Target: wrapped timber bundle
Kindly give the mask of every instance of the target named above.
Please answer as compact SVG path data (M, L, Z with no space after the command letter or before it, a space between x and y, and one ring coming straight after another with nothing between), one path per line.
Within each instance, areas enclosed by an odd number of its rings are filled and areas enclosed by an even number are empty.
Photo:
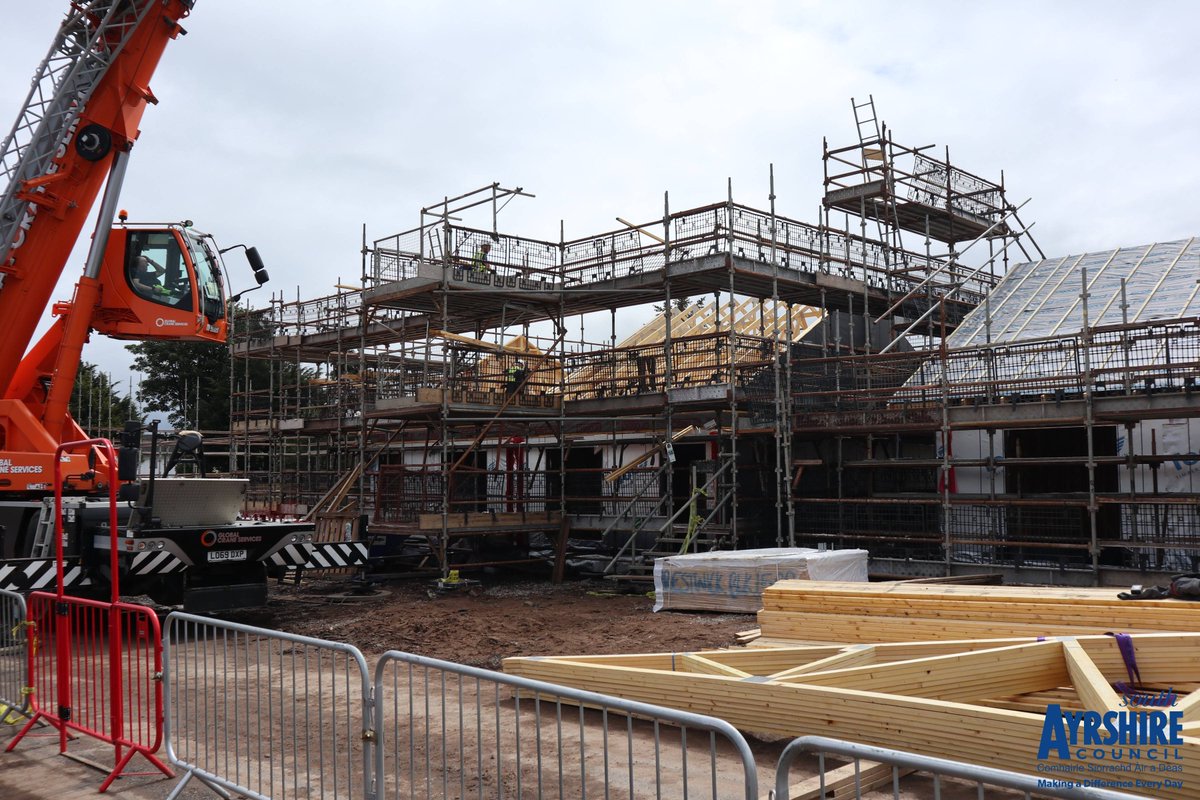
M655 610L692 610L752 613L762 608L762 592L781 580L809 580L865 583L868 578L868 552L864 550L820 550L808 548L766 548L736 551L719 551L657 558L654 566Z

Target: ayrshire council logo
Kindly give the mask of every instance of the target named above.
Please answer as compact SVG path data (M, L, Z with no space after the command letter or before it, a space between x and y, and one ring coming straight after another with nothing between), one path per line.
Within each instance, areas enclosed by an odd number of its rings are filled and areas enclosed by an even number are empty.
M1182 773L1183 712L1170 709L1177 705L1177 695L1170 689L1153 694L1121 687L1122 711L1064 711L1059 703L1048 705L1039 743L1037 772L1061 775L1055 779L1039 779L1039 787L1046 788L1088 787L1123 790L1129 789L1142 791L1169 788L1183 788L1178 773Z

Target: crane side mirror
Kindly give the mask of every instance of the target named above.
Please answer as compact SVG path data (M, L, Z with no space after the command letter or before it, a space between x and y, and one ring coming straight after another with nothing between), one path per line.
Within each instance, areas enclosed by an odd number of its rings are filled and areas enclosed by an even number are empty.
M246 257L257 279L260 273L266 275L265 265L256 247L246 247ZM259 280L259 284L266 282L265 278Z
M237 293L228 298L229 303L236 303L242 296L263 286L270 279L262 259L256 247L247 247L243 245L235 245L235 246L221 250L222 254L237 247L244 247L247 260L253 271L256 286L252 288Z

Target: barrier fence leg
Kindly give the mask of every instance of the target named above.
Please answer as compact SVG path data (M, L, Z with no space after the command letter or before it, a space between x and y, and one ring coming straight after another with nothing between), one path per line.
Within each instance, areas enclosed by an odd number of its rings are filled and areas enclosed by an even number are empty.
M176 800L191 779L195 778L216 794L225 800L233 800L234 796L221 787L204 779L203 777L198 775L192 770L188 770L164 800Z
M5 748L5 752L12 752L20 741L40 722L48 723L58 731L60 736L60 752L66 752L69 735L66 726L63 721L46 714L36 703L37 696L34 682L38 624L33 618L34 610L32 605L27 608L26 628L32 633L27 633L27 680L29 684L30 704L34 711L25 724ZM65 641L61 645L57 623L54 627L55 646L61 664ZM59 680L59 689L60 703L65 684L60 673Z
M29 720L33 714L31 707L34 692L32 675L28 667L28 641L35 626L27 618L27 614L22 610L18 617L14 617L16 624L12 629L11 637L5 634L4 630L0 630L0 639L4 640L4 645L18 647L23 638L26 642L24 660L26 664L25 677L19 690L20 706L11 701L0 700L0 724L16 725L20 719ZM1 623L7 626L11 620L6 620Z
M119 778L134 756L140 752L150 763L167 777L174 777L173 771L156 756L144 750L140 750L130 746L125 752L101 785L98 791L101 793L105 792L116 778ZM136 774L148 774L146 773L132 773Z
M24 737L37 723L42 722L48 723L59 731L63 737L67 736L65 727L39 710L32 715L18 733L13 738L5 748L5 752L10 752L14 750L16 746ZM61 745L61 752L66 750L65 745Z
M111 699L110 722L113 738L115 765L98 789L100 793L105 792L116 778L120 777L134 756L140 753L158 770L168 777L174 777L173 771L146 747L135 744L126 738L124 713L125 703L125 674L123 609L114 602L109 611L109 626L110 695Z

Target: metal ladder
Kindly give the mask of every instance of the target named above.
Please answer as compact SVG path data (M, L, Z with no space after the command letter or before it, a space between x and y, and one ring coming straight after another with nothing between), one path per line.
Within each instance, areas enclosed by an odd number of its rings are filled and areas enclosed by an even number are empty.
M690 547L695 553L715 549L723 544L730 531L730 522L715 522L723 510L725 516L732 515L732 508L726 509L735 492L735 485L732 479L734 460L732 453L722 451L716 461L718 465L707 479L701 484L696 468L692 467L691 490L689 500L658 529L655 547L655 552L686 554ZM698 510L698 500L702 497L711 502L711 509L704 516ZM680 524L676 523L687 512L687 522Z
M856 130L861 144L866 144L872 141L877 141L881 139L881 131L873 99L873 95L869 95L867 101L859 104L852 96L851 100L856 124ZM866 156L864 150L864 161Z
M861 161L865 179L873 170L879 172L882 178L890 184L890 165L888 159L887 146L883 136L884 129L878 117L872 94L866 102L860 103L851 98L857 133L859 137ZM897 218L896 201L889 184L887 195L886 219L882 216L875 216L877 238L883 248L888 263L881 264L889 273L889 284L892 280L890 272L908 267L906 254L902 245Z
M30 554L34 558L50 558L55 556L55 503L54 498L44 498L38 521L35 530L33 543Z
M13 127L0 146L0 245L0 266L5 263L32 201L17 196L28 182L48 174L58 151L71 140L77 122L93 92L142 20L158 4L151 0L92 0L72 4L47 55L35 72L29 94Z

